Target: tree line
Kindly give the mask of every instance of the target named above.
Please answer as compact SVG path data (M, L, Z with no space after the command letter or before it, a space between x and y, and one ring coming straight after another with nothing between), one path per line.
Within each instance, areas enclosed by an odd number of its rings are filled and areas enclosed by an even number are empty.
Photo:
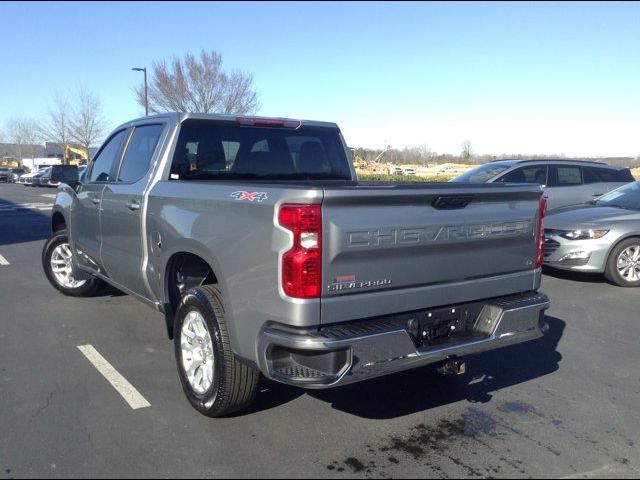
M504 154L494 155L484 154L480 155L473 152L471 142L463 142L460 154L440 154L431 150L427 145L415 146L408 146L401 149L395 148L384 149L353 148L353 157L356 162L363 161L370 163L376 161L380 164L392 163L396 165L419 165L424 166L450 163L478 165L499 160L513 159L517 160L528 159L563 159L570 158L563 154L535 154L531 155L519 154ZM606 158L584 158L582 159L604 161L608 164L629 167L640 166L640 156L634 158L626 157L616 158L612 157Z

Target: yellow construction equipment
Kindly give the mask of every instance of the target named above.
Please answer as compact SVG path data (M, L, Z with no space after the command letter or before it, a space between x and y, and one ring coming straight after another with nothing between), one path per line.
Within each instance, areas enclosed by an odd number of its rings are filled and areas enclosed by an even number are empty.
M368 166L367 162L360 157L356 155L353 160L354 166L357 169L363 170Z
M87 151L83 149L72 147L71 145L67 145L65 149L64 155L65 163L72 165L77 165L81 162L75 158L71 158L71 153L75 154L80 157L80 159L84 161L85 165L89 160L89 156Z

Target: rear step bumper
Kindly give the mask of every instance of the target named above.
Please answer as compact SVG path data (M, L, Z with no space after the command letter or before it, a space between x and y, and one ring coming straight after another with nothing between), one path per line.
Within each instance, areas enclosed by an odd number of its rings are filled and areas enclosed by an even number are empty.
M440 339L439 343L425 344L418 339L415 324L417 318L431 317L428 311L417 312L324 327L319 330L302 330L273 323L264 329L258 346L261 371L271 379L288 384L313 389L330 388L470 355L540 338L549 330L543 315L550 305L549 299L544 293L532 292L526 294L488 300L472 304L450 307L451 311L464 310L466 315L471 311L471 317L465 320L468 330L463 336Z

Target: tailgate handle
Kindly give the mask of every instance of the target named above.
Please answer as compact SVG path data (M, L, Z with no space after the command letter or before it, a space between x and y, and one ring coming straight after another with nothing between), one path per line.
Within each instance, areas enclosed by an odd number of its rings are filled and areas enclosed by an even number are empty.
M462 209L466 207L473 199L473 195L465 195L461 196L441 196L434 199L432 203L433 207L437 209L449 210L452 209Z

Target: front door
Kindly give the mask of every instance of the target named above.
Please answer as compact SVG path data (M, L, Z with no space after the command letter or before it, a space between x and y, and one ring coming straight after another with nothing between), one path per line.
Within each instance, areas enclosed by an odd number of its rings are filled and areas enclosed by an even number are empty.
M95 272L101 272L100 263L100 206L104 184L84 184L74 199L74 203L70 211L70 240L72 247L76 253L76 260L79 265Z
M100 255L101 243L101 228L100 221L102 196L106 183L113 177L115 167L118 162L126 130L122 130L114 134L103 146L90 165L90 172L86 177L84 183L80 186L70 213L70 240L76 255L76 260L79 265L93 271L103 273Z

